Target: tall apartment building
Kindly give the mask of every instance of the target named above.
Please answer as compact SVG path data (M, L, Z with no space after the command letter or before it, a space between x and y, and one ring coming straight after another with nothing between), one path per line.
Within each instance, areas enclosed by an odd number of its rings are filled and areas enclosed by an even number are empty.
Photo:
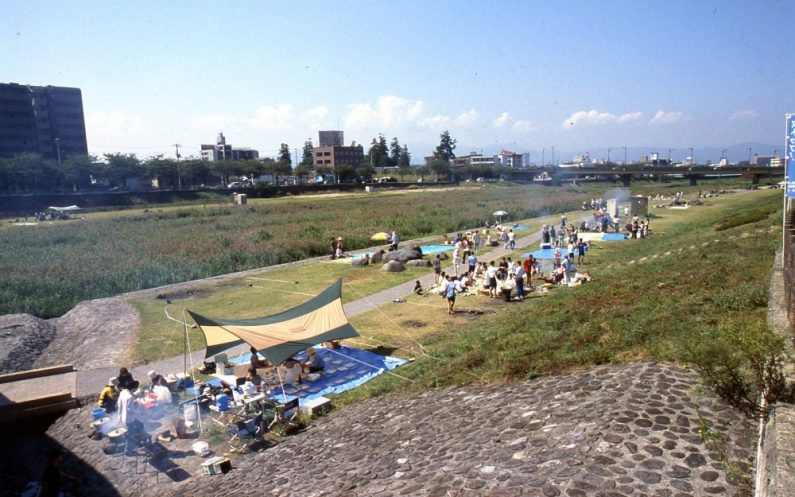
M22 153L36 153L50 159L64 158L73 155L88 155L81 89L77 88L23 85L15 83L0 83L0 156L7 157Z
M344 146L344 131L335 130L337 131L319 131L319 147L340 147Z
M235 148L230 144L226 144L226 139L223 133L219 133L216 140L216 144L202 144L200 150L200 155L202 160L212 161L225 160L250 160L259 158L259 152L251 148Z

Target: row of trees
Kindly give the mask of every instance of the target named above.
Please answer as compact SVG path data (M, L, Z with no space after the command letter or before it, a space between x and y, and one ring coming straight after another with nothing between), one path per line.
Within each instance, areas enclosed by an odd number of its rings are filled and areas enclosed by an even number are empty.
M238 161L233 160L204 161L197 158L166 158L161 155L140 159L135 154L109 153L102 156L70 156L60 162L29 153L20 154L10 158L0 158L0 191L18 192L63 191L81 191L96 187L125 188L131 179L143 182L156 178L161 189L193 188L228 184L233 178L271 175L277 183L282 178L294 175L300 178L310 178L317 174L333 174L339 182L373 178L376 168L393 167L402 178L416 172L421 176L432 173L441 178L451 176L450 164L454 156L455 142L446 130L440 137L440 144L434 153L435 160L427 167L412 168L410 154L406 145L401 145L395 136L388 145L383 133L373 139L363 164L356 167L352 165L338 165L335 170L322 166L314 167L314 149L311 141L305 142L301 159L294 170L289 145L282 143L276 160L270 159Z

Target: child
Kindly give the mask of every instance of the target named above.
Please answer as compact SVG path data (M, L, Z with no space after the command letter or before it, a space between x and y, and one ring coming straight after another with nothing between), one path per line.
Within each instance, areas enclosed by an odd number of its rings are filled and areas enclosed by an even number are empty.
M423 295L423 289L420 281L418 280L416 280L415 285L413 292L417 295Z

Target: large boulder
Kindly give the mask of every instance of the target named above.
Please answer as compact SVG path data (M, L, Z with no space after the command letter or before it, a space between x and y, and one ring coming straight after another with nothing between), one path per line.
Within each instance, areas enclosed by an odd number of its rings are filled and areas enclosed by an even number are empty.
M393 260L384 264L381 269L382 271L391 272L401 272L405 270L405 266L400 261Z
M360 268L368 266L370 262L370 260L365 254L365 256L358 259L354 259L352 262L352 266L355 268Z
M422 259L413 259L415 260L411 260L407 261L405 265L408 267L429 267L432 265L431 261Z
M383 257L383 262L398 261L402 263L405 263L410 260L422 259L423 254L419 246L411 246L410 247L387 253Z
M370 260L373 264L382 262L383 257L385 252L381 249L380 249L374 253L373 254L370 259Z

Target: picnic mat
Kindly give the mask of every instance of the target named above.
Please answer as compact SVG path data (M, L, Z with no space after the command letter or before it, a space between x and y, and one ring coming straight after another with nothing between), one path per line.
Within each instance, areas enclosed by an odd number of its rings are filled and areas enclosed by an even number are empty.
M625 234L619 233L602 233L582 232L578 233L578 237L586 241L621 241L626 240Z
M551 248L552 249L540 249L530 253L521 254L523 259L527 257L532 254L535 259L554 259L555 249ZM567 257L568 252L568 248L560 248L561 258Z
M298 385L285 385L283 393L278 377L275 373L262 377L272 389L271 398L280 401L289 401L297 397L300 402L331 394L337 394L354 388L384 373L408 362L409 360L380 355L364 350L346 346L342 346L338 349L332 350L321 347L315 347L316 353L325 361L325 367L319 378L313 382L305 381ZM229 360L234 364L243 364L249 362L250 354L246 354ZM299 361L307 360L306 353L302 352L294 357ZM221 380L217 378L206 383L221 385ZM228 383L229 379L224 378Z

